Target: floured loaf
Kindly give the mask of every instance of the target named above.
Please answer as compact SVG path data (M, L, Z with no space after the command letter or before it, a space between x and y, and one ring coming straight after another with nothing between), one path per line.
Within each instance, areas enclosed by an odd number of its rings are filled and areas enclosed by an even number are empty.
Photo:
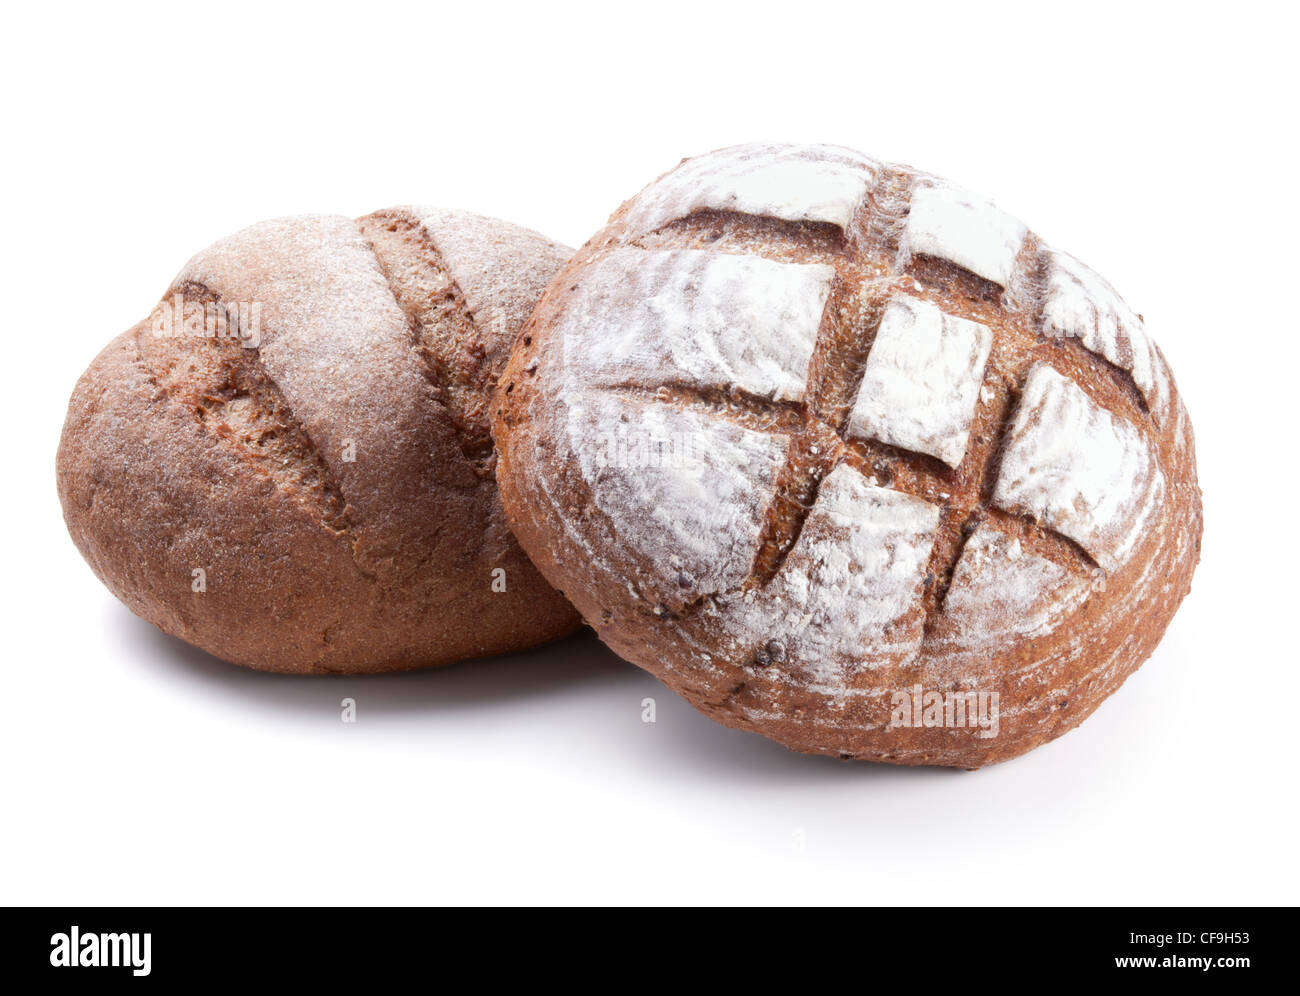
M1020 754L1076 726L1150 654L1189 587L1202 531L1191 426L1164 360L1137 316L1102 277L981 197L932 176L840 148L751 144L689 159L626 203L551 283L521 334L499 386L493 426L506 513L525 550L614 650L656 675L717 721L765 734L797 750L900 763L974 767Z

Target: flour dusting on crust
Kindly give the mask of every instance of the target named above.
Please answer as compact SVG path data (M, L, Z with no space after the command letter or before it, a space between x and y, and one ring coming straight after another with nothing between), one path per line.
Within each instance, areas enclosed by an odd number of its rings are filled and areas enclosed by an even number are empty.
M746 145L731 148L690 159L638 195L624 222L632 237L651 232L674 220L704 209L724 210L791 221L827 222L846 229L876 176L879 164L850 150L829 146Z
M831 266L775 263L761 258L692 250L652 251L625 248L613 251L590 266L572 293L571 303L561 319L566 372L578 383L611 387L633 381L646 384L688 383L739 388L757 396L792 402L804 397L808 366L834 275Z
M991 331L983 324L946 314L934 305L902 294L889 301L867 360L863 380L850 419L850 431L906 449L927 453L956 468L964 454L992 341Z
M761 592L750 592L727 606L753 639L758 639L777 671L787 673L835 695L845 687L849 671L892 665L913 656L921 646L924 616L919 595L939 518L940 508L915 497L869 484L862 476L842 464L825 479L800 536L777 576Z
M445 469L420 441L448 437L430 403L432 390L412 345L409 324L357 223L345 217L316 215L285 218L260 223L217 242L193 258L176 278L175 286L195 281L227 301L262 303L263 334L258 357L337 480L360 521L386 537L382 547L360 546L378 559L392 558L401 541L390 538L420 520L422 507L437 508L436 480ZM418 468L425 476L403 508L374 481L409 479ZM365 459L347 460L342 457L350 440Z
M674 567L678 598L688 600L739 586L745 578L759 543L762 513L772 494L776 473L785 454L785 437L745 429L697 411L595 391L568 397L568 438L597 507L624 531L620 538L647 561Z
M982 649L992 654L1005 649L1011 639L1040 636L1048 632L1087 598L1092 580L1047 559L1022 549L1021 542L983 523L969 536L957 565L943 606L944 643L955 648Z
M1078 386L1051 367L1040 363L1031 368L1014 418L993 497L994 504L1010 511L1026 514L1079 543L1107 571L1123 566L1163 494L1163 479L1147 444L1128 423L1097 406Z
M1029 232L1025 225L987 200L959 187L935 179L919 183L913 194L905 232L904 260L918 253L944 259L1004 287L1010 282L1016 258Z
M496 336L511 335L520 328L555 271L571 254L571 250L535 232L492 218L457 210L426 206L416 206L404 209L416 217L439 252L450 276L464 296L467 308L479 328Z
M1104 278L1072 256L1050 249L1046 251L1048 285L1042 312L1042 330L1045 335L1077 338L1089 349L1130 374L1152 410L1162 410L1168 392L1167 373L1153 343L1147 335L1142 320L1122 299Z

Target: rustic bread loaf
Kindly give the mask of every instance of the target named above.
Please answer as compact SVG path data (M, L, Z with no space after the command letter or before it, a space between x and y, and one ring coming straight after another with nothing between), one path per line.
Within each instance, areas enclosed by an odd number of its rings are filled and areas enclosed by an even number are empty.
M493 426L506 513L525 550L614 650L656 675L716 721L765 734L797 750L899 763L975 767L1020 754L1076 726L1150 654L1191 582L1202 530L1191 426L1164 360L1138 317L1095 271L1045 243L987 201L935 177L838 148L750 145L689 159L626 203L550 284L518 340L498 391Z
M152 316L113 341L84 373L73 394L58 454L58 489L72 538L100 579L132 610L161 629L229 661L268 671L353 673L413 668L525 648L572 631L577 613L536 572L508 532L493 475L494 454L488 424L490 394L517 330L570 251L534 233L494 219L438 209L395 208L355 220L332 216L293 217L258 224L211 246L183 267Z

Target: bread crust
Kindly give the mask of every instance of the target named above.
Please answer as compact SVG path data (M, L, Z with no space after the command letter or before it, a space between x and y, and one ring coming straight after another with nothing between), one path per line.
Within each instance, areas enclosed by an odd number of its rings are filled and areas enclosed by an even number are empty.
M977 205L972 226L945 229L947 215L975 203L937 178L838 149L775 146L729 149L687 161L626 202L551 282L523 330L500 382L494 414L498 478L511 527L544 576L571 599L602 640L722 724L763 734L799 751L896 763L978 767L1021 754L1077 726L1150 655L1190 585L1203 530L1191 424L1163 357L1107 283L990 206ZM591 456L592 435L653 425L686 427L705 441L704 469L689 480L700 501L682 500L687 474L614 469ZM896 708L913 694L996 694L997 730L922 723L900 723ZM929 322L953 387L932 391L912 420L902 409L925 375L897 386L921 321ZM936 413L956 396L971 397L968 423ZM889 366L889 338L906 326L899 357ZM778 310L782 319L769 338L761 326ZM891 565L870 578L873 557ZM825 303L807 319L806 298ZM1078 435L1058 454L1052 441ZM817 197L798 184L821 183Z
M112 340L84 373L73 392L57 456L58 489L70 535L98 577L132 611L165 631L228 661L263 670L299 673L360 673L402 670L525 649L570 633L580 622L573 608L541 578L508 531L495 481L487 405L511 341L541 289L570 254L567 248L503 221L436 209L396 208L353 220L329 216L280 219L242 231L197 255L172 282L153 316ZM223 334L158 334L174 303L230 322Z

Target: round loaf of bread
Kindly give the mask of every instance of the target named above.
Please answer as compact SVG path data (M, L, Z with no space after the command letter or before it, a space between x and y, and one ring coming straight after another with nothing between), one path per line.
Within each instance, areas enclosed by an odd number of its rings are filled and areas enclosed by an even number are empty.
M1190 585L1202 529L1191 426L1165 362L1137 316L1100 276L979 196L934 177L839 148L750 145L689 159L627 202L551 283L517 341L493 409L499 480L514 533L550 582L566 593L605 642L724 724L758 732L801 751L898 763L976 767L1022 753L1076 726L1150 654Z
M73 393L57 458L58 487L70 535L97 575L132 611L169 633L227 660L267 671L360 673L415 668L526 648L572 631L580 621L571 606L539 576L508 532L493 474L495 456L488 425L491 393L517 330L570 251L530 231L494 219L439 209L395 208L363 217L311 216L270 220L218 242L186 264L150 317L109 344L83 375Z

